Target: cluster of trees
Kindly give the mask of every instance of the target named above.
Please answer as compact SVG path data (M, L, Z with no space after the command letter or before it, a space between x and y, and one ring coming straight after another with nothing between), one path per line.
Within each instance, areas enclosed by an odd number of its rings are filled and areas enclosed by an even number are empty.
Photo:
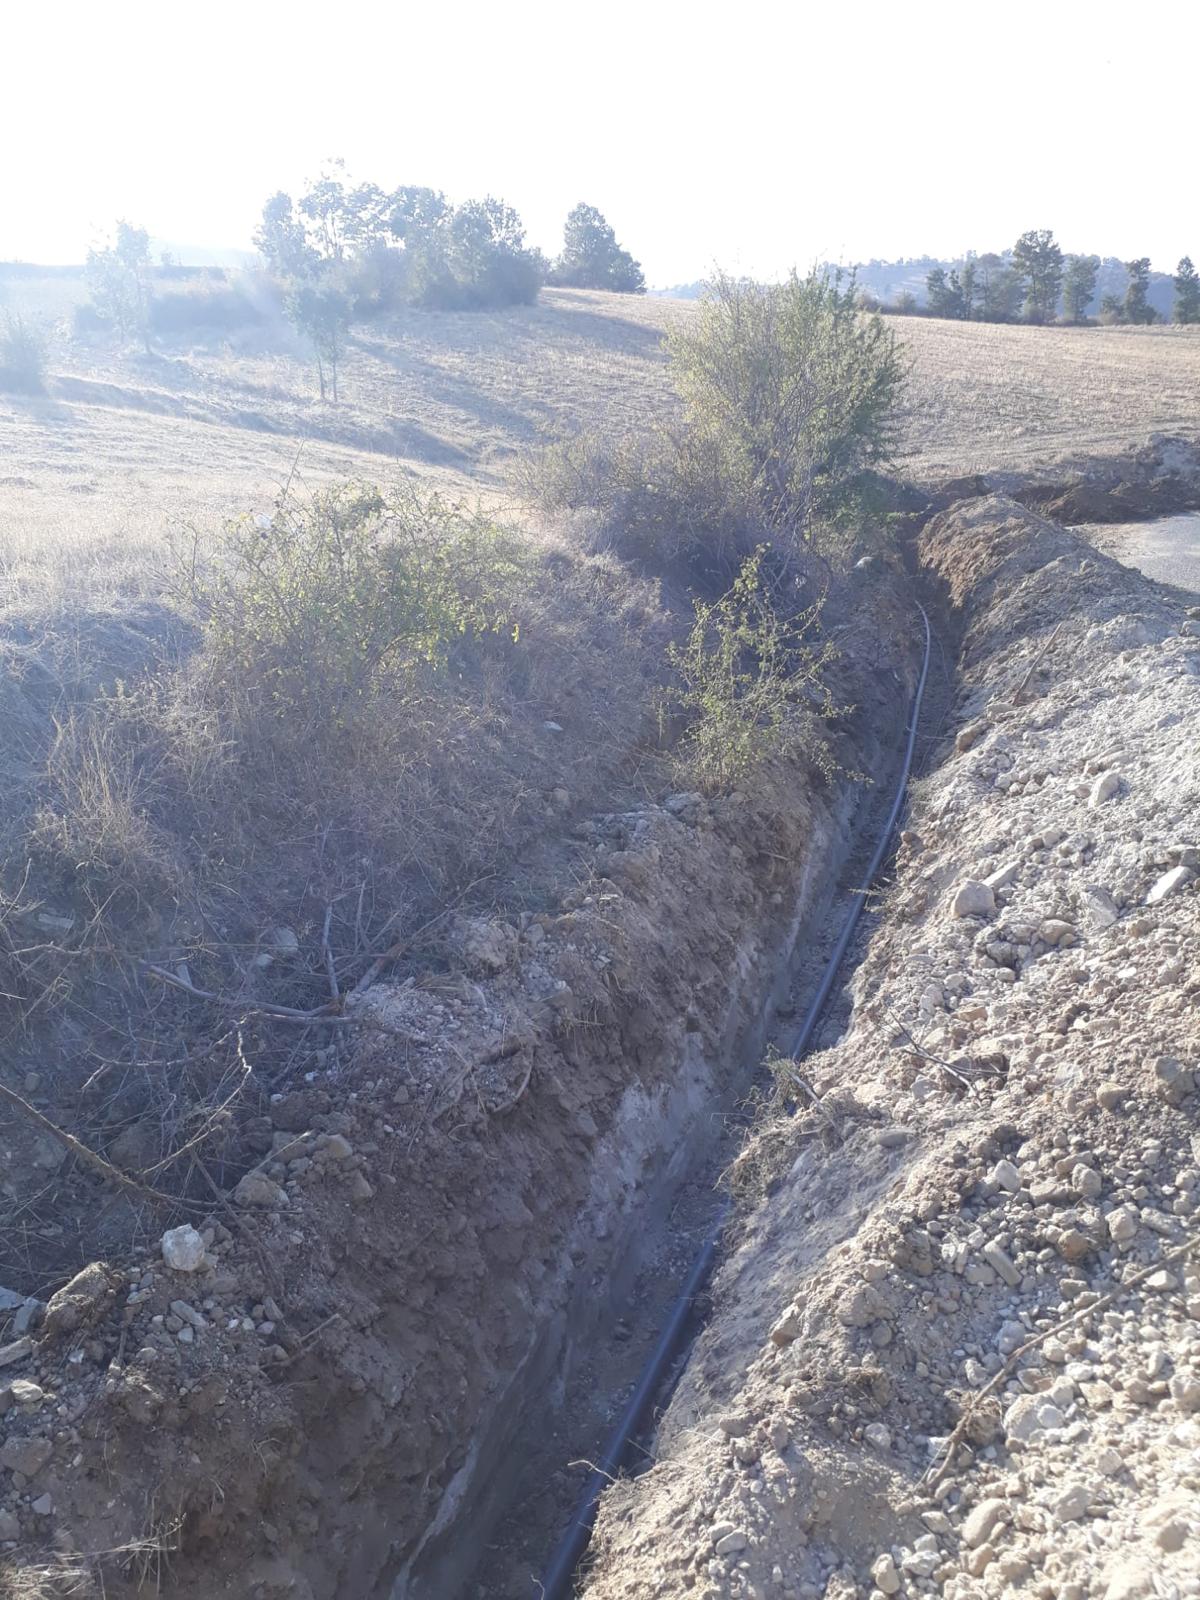
M1094 255L1065 255L1049 229L1025 231L1008 253L967 257L960 268L932 267L926 278L928 312L934 316L965 320L1052 322L1059 317L1068 324L1086 323L1103 263ZM1099 312L1101 321L1148 325L1159 320L1159 312L1149 303L1150 259L1145 257L1123 263L1127 279L1123 295L1108 293L1101 297ZM1200 278L1189 256L1181 260L1174 278L1174 320L1179 323L1200 323ZM911 312L916 306L910 295L907 304L897 303L896 309Z
M407 305L429 309L472 310L533 303L544 281L629 292L645 292L640 265L618 243L613 229L595 207L580 203L567 218L562 255L552 265L539 250L526 245L523 224L515 210L493 197L452 204L441 191L409 184L388 192L371 183L349 186L339 165L311 185L296 201L281 191L268 200L254 241L281 286L285 311L315 348L321 396L337 400L337 371L351 321Z
M405 306L446 310L475 310L533 303L544 282L630 293L646 292L641 265L618 243L614 230L596 207L580 202L567 217L561 254L553 261L526 243L522 220L513 208L492 197L454 204L432 187L405 185L389 192L372 183L349 184L341 163L336 163L296 199L280 190L266 202L254 240L274 281L284 313L314 348L321 398L337 401L339 367L352 323ZM149 355L155 322L154 277L182 271L166 259L155 269L147 230L120 220L110 242L89 252L87 267L95 325L113 328L123 340L141 342ZM170 323L205 310L198 295ZM251 320L260 320L246 301Z

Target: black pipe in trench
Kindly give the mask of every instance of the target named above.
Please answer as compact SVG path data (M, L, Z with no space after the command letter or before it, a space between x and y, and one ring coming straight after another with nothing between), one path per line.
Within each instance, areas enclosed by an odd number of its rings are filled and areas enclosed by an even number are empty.
M694 1262L625 1409L588 1476L571 1521L556 1548L543 1579L539 1600L563 1600L570 1594L574 1573L589 1541L601 1493L620 1468L632 1438L640 1431L648 1410L680 1348L694 1302L712 1270L723 1225L730 1207L727 1202ZM841 933L825 969L822 980L794 1040L791 1053L796 1060L806 1054L854 932L867 895L884 860L905 799L916 744L917 730L928 671L931 639L928 617L919 604L925 637L922 667L914 695L904 758L894 800L861 885L854 896Z

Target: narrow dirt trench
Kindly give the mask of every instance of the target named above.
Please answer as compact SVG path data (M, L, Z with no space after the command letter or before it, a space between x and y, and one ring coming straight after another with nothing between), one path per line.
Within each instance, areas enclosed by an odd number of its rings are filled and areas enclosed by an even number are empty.
M689 1271L728 1210L723 1176L738 1157L761 1108L774 1091L761 1049L745 1061L726 1095L700 1109L696 1153L665 1211L647 1206L633 1253L639 1264L631 1278L618 1261L613 1281L629 1284L616 1305L616 1318L589 1347L567 1362L572 1374L566 1384L525 1395L526 1419L503 1462L480 1462L480 1477L488 1477L477 1499L469 1493L464 1525L450 1524L425 1565L415 1566L409 1584L392 1592L416 1600L513 1600L540 1595L547 1560L578 1508L580 1490L641 1374ZM853 907L895 802L909 720L905 709L897 706L878 742L883 755L859 801L841 858L798 932L791 955L764 1011L763 1045L782 1056L791 1055L800 1019L805 1015ZM853 973L869 941L889 871L894 828L888 848L816 1025L812 1048L831 1045L848 1024ZM943 727L953 692L948 649L934 628L916 733L912 778L918 776ZM707 1309L703 1290L692 1311L689 1331L655 1399L648 1428L632 1441L625 1469L635 1474L652 1460L649 1442ZM446 1588L447 1565L439 1557L439 1546L460 1550L490 1493L508 1500L491 1535L461 1580ZM908 654L919 661L923 628L916 605L907 612Z

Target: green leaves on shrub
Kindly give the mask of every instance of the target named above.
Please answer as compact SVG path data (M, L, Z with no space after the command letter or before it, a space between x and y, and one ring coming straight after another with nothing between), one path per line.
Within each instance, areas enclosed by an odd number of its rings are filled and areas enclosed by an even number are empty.
M715 603L695 602L695 620L684 644L669 646L669 659L680 681L668 705L683 712L689 721L679 749L687 771L703 788L733 789L778 757L802 754L828 774L834 766L821 723L838 713L823 673L837 652L819 633L820 602L789 617L781 615L772 600L763 573L764 546L748 557L730 590Z
M264 713L298 739L324 738L349 728L385 696L394 704L416 689L425 691L450 671L456 651L469 644L515 634L515 608L527 560L515 538L478 513L362 485L348 485L303 498L284 494L270 516L233 521L202 570L192 565L186 585L204 623L206 668L222 685L222 700Z

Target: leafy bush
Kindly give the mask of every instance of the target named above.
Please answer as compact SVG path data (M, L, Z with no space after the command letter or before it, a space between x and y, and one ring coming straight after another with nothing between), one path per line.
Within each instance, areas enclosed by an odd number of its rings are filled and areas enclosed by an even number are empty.
M279 748L335 744L355 735L385 701L392 716L407 697L445 677L456 649L511 630L525 559L514 539L480 515L467 515L436 499L423 502L410 495L385 496L376 488L350 485L319 493L306 503L282 497L272 516L231 522L206 571L190 567L186 584L203 626L208 691Z
M6 312L0 327L0 391L25 394L40 394L45 390L46 344L41 332L29 321L17 313Z
M525 489L546 511L591 511L599 540L658 571L725 588L748 556L766 539L782 556L819 548L842 521L860 513L870 484L870 468L889 453L905 373L892 335L879 316L858 311L853 289L816 274L772 287L719 278L695 319L669 338L670 368L685 407L684 423L640 439L583 438L553 447L526 473Z
M772 600L763 573L764 548L748 557L729 592L714 603L695 602L695 620L684 645L671 644L668 655L680 681L670 703L689 719L681 744L681 757L690 776L704 788L729 789L738 786L779 757L802 753L821 770L832 773L833 763L820 721L836 712L823 672L837 652L819 637L820 604L783 617Z
M798 544L808 537L816 518L837 511L867 469L888 455L894 441L897 409L905 374L893 335L878 316L858 313L852 280L844 291L836 278L817 272L802 280L794 273L783 285L758 285L719 275L695 319L677 328L668 339L673 375L686 407L692 445L718 461L736 499L753 508L778 539Z

